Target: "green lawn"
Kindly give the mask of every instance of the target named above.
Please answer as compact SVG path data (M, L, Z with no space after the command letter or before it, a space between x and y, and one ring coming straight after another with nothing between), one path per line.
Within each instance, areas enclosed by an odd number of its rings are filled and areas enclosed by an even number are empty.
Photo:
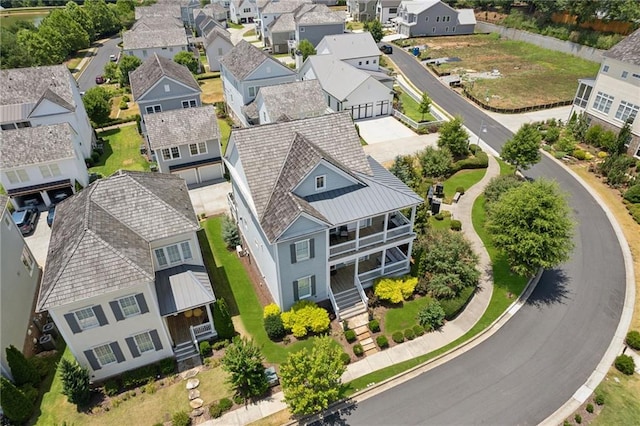
M221 153L224 155L229 139L231 131L231 127L230 126L225 119L222 119L218 118L218 125L220 130L221 140Z
M235 251L228 251L221 235L222 216L217 216L203 222L206 238L201 233L199 236L204 258L213 281L216 295L225 299L232 316L239 315L246 330L261 348L266 360L270 362L280 364L285 361L289 353L311 346L313 342L313 337L284 347L271 341L268 337L263 326L263 309L256 295L252 284L246 272Z
M100 157L96 165L88 170L93 173L99 173L104 176L109 176L120 169L138 171L149 171L149 162L140 153L140 147L143 142L142 137L138 134L135 122L134 124L98 133L99 136L105 139L104 152Z
M255 29L253 29L248 31L243 34L243 37L252 37L256 36L256 32Z
M455 194L456 188L463 187L466 191L481 180L484 176L487 169L482 169L460 170L445 181L444 182L444 186L445 200L451 200Z
M164 421L177 411L184 410L190 413L189 401L182 381L157 387L157 391L152 394L137 392L135 397L121 397L126 394L115 397L121 400L120 405L107 411L86 412L77 410L75 405L69 403L62 393L63 386L60 372L56 371L51 387L44 396L38 412L29 424L41 425L45 426L62 424L75 425L83 425L88 424L101 426L129 424L134 425L151 424ZM225 383L227 375L220 366L209 370L201 371L198 375L200 382L198 389L207 404L225 397L231 397L232 392ZM67 349L62 356L67 359L74 360L71 352Z
M475 202L472 211L472 219L474 227L485 245L493 263L494 286L491 300L487 309L478 322L464 335L447 345L437 350L403 362L387 367L354 380L348 383L347 394L352 394L366 387L370 384L379 382L419 365L444 353L477 335L495 321L521 293L528 282L527 278L516 276L510 273L509 266L504 256L499 254L493 245L489 236L485 229L484 224L486 220L484 206L484 197L480 196Z
M640 419L640 375L636 373L632 376L626 376L615 369L615 367L611 367L606 377L596 389L596 394L600 393L604 395L605 399L605 403L602 407L602 411L591 424L597 426L620 425L631 425L638 424L638 419ZM620 382L615 382L616 378ZM595 403L594 407L599 407Z
M227 25L229 28L236 29L240 29L244 28L244 25L240 24L236 24L229 20L227 21Z
M417 122L423 121L423 115L418 111L419 103L415 101L412 97L403 91L398 91L400 92L399 96L403 107L403 113L410 118ZM435 118L429 113L424 115L424 121L435 121Z
M515 167L505 162L504 160L497 158L500 168L500 174L502 175L513 174L515 170Z
M417 317L418 312L432 301L431 297L426 296L413 300L404 302L402 308L387 310L384 321L384 330L386 335L390 336L397 331L401 332L418 324Z

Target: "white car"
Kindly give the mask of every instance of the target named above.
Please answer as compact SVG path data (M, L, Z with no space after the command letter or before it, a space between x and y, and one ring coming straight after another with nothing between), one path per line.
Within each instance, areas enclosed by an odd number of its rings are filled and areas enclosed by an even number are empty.
M117 61L117 56L113 54L111 55L110 56L110 61L115 62Z

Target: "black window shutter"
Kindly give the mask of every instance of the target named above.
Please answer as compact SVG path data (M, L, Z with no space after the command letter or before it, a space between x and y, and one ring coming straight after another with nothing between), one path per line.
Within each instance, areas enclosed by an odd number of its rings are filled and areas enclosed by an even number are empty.
M109 304L114 315L117 321L119 321L124 320L124 316L120 308L119 302L117 300L115 301L110 301Z
M310 239L309 242L309 246L310 258L314 258L315 256L315 252L314 241L315 241L314 239Z
M86 350L85 349L84 354L88 361L91 367L91 369L95 371L101 369L100 363L98 361L94 354L93 350Z
M94 313L96 316L98 320L100 326L103 326L108 324L105 314L101 306L102 305L96 305L94 306L93 307Z
M159 351L163 349L163 346L159 337L159 335L158 331L154 329L155 330L150 331L149 333L153 343L156 351Z
M136 298L138 305L140 309L140 313L143 314L149 312L148 306L145 299L144 294L140 293L135 295L135 299Z
M113 342L109 344L115 356L118 363L124 362L125 358L119 345L118 342Z
M68 314L64 314L64 316L70 328L74 334L76 334L82 332L82 330L77 321L74 313L66 313Z
M316 294L316 278L314 274L312 277L311 275L311 292L312 296L315 296Z
M297 301L299 300L298 284L298 280L294 280L293 282L293 286L294 300Z
M140 356L140 354L134 339L133 337L126 337L125 340L131 353L134 358L136 358Z
M290 247L291 258L291 262L292 264L296 263L296 251L295 244L291 244Z

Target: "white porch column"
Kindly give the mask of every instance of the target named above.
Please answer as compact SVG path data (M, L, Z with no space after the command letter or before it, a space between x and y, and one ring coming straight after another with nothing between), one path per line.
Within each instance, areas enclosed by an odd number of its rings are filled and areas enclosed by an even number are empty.
M52 203L50 198L46 190L44 190L40 192L40 194L44 203L47 207L51 206Z
M355 280L358 276L359 258L358 256L355 260L354 265L354 282L355 284Z
M389 216L389 212L385 213L383 227L383 240L385 243L387 239L387 235Z
M355 236L355 250L358 250L360 245L359 244L359 236L360 224L360 220L358 220L356 225Z
M205 306L206 310L210 325L211 325L212 332L216 332L215 327L213 320L212 311L211 313L210 303L206 303Z
M413 231L414 222L415 220L417 206L413 206L411 212L411 216L410 221L411 219L411 231Z
M386 253L387 249L385 247L382 252L381 265L381 275L384 275L385 271L386 259Z
M412 248L414 240L411 240L409 243L408 247L407 256L407 265L410 269L411 266Z

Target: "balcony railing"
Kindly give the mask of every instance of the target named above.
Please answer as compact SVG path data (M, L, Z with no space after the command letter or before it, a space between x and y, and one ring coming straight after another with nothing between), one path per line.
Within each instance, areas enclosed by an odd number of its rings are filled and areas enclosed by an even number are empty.
M372 270L370 270L358 275L358 280L360 284L368 282L380 277L390 275L395 273L409 268L409 259L405 259L392 263L387 263L384 268L384 273L382 266Z
M330 286L329 285L328 294L328 295L336 316L339 317L339 308L336 301Z
M348 241L336 244L330 246L330 257L331 257L358 250L364 249L383 242L402 236L412 234L411 221L398 212L394 217L389 219L389 225L385 234L384 227L384 221L378 223L374 220L371 226L360 228L361 237L348 240ZM361 234L372 230L375 232L363 236ZM347 235L355 234L354 230L347 232Z
M365 293L362 285L361 282L357 276L355 279L355 285L361 298L364 303L365 306L368 306L368 298Z

